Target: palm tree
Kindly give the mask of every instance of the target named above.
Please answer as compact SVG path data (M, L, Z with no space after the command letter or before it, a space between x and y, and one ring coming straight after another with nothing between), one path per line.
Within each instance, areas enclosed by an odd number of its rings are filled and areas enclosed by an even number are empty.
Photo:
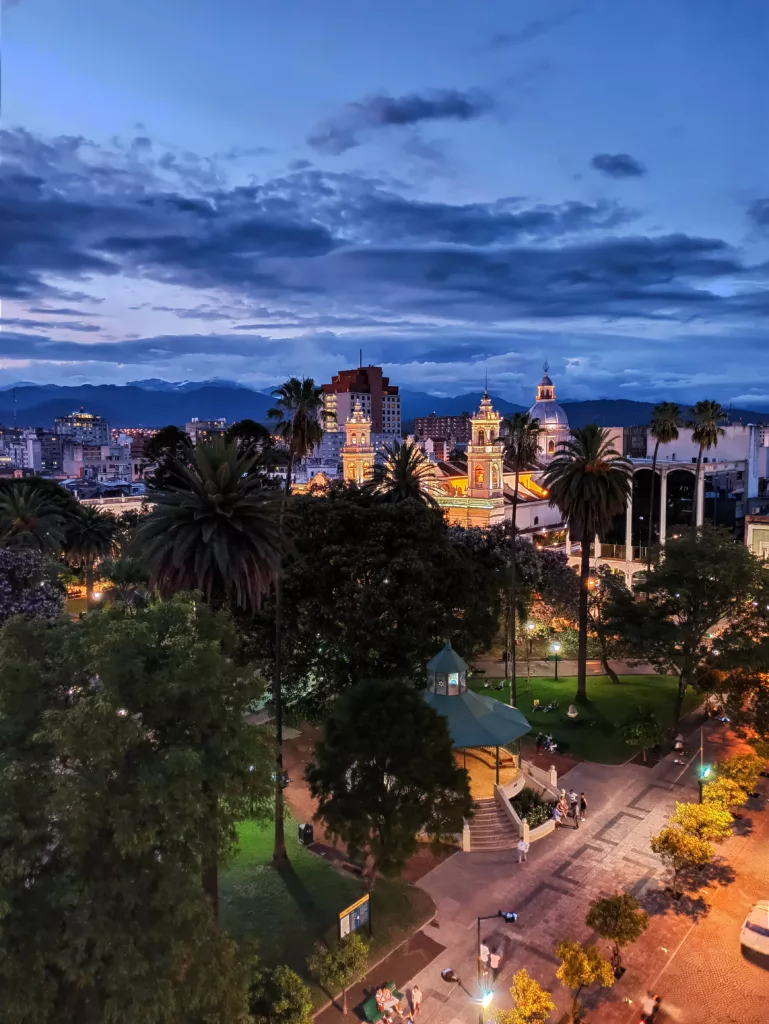
M67 526L65 548L66 558L70 565L80 567L84 570L86 586L86 609L90 609L93 603L93 585L94 569L97 563L109 557L114 552L121 527L114 516L89 506L80 506L76 515Z
M682 416L680 406L673 402L662 402L654 406L649 432L655 443L652 464L652 474L649 513L648 542L647 549L647 578L651 570L654 508L657 460L660 444L667 444L679 439L679 428L683 426Z
M373 477L366 485L373 493L393 502L398 502L409 499L416 500L438 509L438 503L428 489L428 482L432 475L432 466L419 444L409 439L402 443L397 441L383 447L384 461L375 466Z
M217 438L211 443L198 445L190 452L191 464L186 463L186 452L178 461L170 460L167 466L172 484L154 496L155 506L137 528L135 544L149 572L150 582L164 597L180 590L198 590L216 608L233 605L253 612L277 575L279 563L279 528L273 493L263 487L259 475L252 472L257 455L238 451L237 442ZM218 866L216 853L212 853L203 869L203 884L218 918ZM217 821L217 796L204 791L204 799L210 802L209 821Z
M325 423L333 417L324 410L323 390L310 379L300 379L293 377L274 390L275 406L268 411L268 416L276 425L275 430L286 446L288 459L284 495L279 518L279 548L282 544L283 523L286 499L290 495L293 469L296 462L304 458L321 442ZM275 581L275 657L272 693L274 706L276 754L275 763L275 823L273 863L279 865L287 861L284 827L283 773L283 729L281 648L282 640L282 565L279 560Z
M579 633L578 654L578 700L586 701L586 677L590 544L595 537L602 537L611 524L612 518L626 506L632 485L632 467L630 462L619 454L613 446L609 432L593 423L583 428L572 430L570 439L560 445L555 457L545 470L543 480L550 493L550 506L557 506L567 523L571 533L579 536L581 541L580 590L578 620Z
M0 545L6 547L34 549L46 555L58 555L64 546L66 528L68 519L59 504L48 494L27 484L18 484L0 492Z
M504 441L504 455L508 464L512 465L515 476L514 492L511 521L512 545L511 585L510 590L510 646L512 666L511 683L511 706L517 705L516 665L516 591L517 579L516 556L516 523L520 473L537 468L538 441L541 430L538 419L530 417L528 413L517 412L502 421L502 430Z
M720 421L726 418L726 412L718 402L710 400L701 400L694 405L691 410L693 421L689 424L692 429L692 439L698 446L693 506L692 511L692 527L696 526L697 509L701 484L700 479L700 474L703 452L717 446L719 438L725 435L725 430L719 425Z

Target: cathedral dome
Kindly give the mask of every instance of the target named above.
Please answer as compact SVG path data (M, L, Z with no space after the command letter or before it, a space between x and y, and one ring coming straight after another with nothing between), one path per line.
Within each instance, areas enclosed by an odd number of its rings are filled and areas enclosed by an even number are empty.
M536 402L528 411L529 416L538 420L541 428L557 428L568 430L568 418L564 410L555 400L555 389L552 381L548 374L548 363L544 364L544 375L537 388Z

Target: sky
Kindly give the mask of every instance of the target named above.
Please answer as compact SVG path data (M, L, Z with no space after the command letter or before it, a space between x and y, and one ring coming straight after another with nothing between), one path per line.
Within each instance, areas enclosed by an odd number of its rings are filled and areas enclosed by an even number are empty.
M513 401L529 401L546 359L560 398L714 399L752 409L769 409L769 4L763 0L388 0L130 0L2 0L3 100L0 177L0 387L18 381L65 384L224 378L264 389L293 374L322 380L359 361L384 365L393 383L448 396L478 389L488 372L490 390Z

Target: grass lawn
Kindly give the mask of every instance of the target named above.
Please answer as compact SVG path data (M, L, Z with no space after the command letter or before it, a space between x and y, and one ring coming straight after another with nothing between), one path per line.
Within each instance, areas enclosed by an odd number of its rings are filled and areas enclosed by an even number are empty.
M524 680L518 680L518 706L532 726L531 739L539 732L550 733L562 752L582 759L605 764L624 763L639 750L624 743L618 729L634 717L639 706L652 711L663 728L672 726L677 682L674 677L653 675L620 676L620 685L612 684L606 676L589 676L587 680L588 706L579 706L579 718L574 722L565 717L576 692L576 676L561 677L557 682L551 677L532 677L530 690ZM509 703L509 684L502 691L485 689L482 681L472 680L471 687L478 692ZM531 712L533 698L538 698L543 708L553 700L561 704L557 712ZM690 688L685 695L683 712L688 712L703 698Z
M342 873L298 843L295 819L286 817L286 833L290 867L279 872L271 866L273 828L246 821L239 826L240 843L237 855L220 879L221 918L223 927L238 939L257 940L260 955L269 963L289 965L307 981L305 960L316 939L332 940L337 936L338 913L366 891L360 879ZM421 890L397 881L378 880L372 895L372 963L402 941L432 915L434 907L428 895ZM313 996L318 1007L326 1001L327 996L313 986Z

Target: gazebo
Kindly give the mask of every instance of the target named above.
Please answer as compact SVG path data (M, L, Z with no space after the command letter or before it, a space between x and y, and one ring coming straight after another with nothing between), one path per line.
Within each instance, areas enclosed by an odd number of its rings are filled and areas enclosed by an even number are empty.
M445 646L427 665L427 688L423 697L432 708L446 720L455 750L462 750L466 767L467 750L494 751L494 765L497 785L499 783L500 763L499 748L516 740L531 730L531 726L519 710L490 697L478 694L467 688L468 665L452 648L448 639Z

